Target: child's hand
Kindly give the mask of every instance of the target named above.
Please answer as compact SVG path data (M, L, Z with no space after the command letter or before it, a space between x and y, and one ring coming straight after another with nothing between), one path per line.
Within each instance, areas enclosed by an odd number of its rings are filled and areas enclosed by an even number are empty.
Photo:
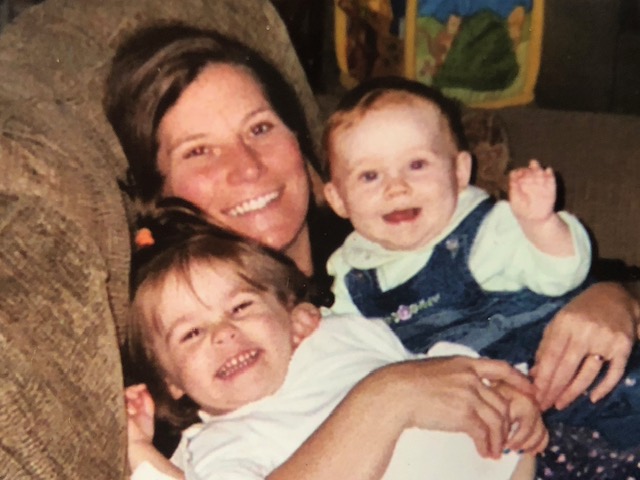
M154 435L154 404L145 384L139 384L125 388L125 398L128 421L128 441L130 446L139 442L146 443L151 443Z
M530 453L539 453L543 451L547 444L549 439L548 432L542 421L540 408L534 398L526 395L508 384L500 382L493 387L505 398L509 401L509 416L511 423L511 430L504 448L514 451Z
M145 384L139 384L125 388L126 409L128 418L128 457L130 469L133 473L144 462L149 463L156 471L159 476L156 478L172 478L184 480L184 475L182 471L154 447L152 442L154 431L154 404Z
M553 215L556 198L556 182L554 174L551 168L543 169L536 160L531 160L528 167L513 170L509 176L509 200L514 215L521 221L532 221L536 222L546 220Z

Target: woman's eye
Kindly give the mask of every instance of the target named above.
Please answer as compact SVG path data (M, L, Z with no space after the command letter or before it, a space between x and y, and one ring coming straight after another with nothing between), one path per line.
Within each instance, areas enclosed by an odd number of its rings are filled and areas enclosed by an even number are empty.
M248 300L240 302L231 309L232 314L237 314L242 312L248 308L253 304L253 301L249 300Z
M257 136L268 132L273 129L273 124L270 122L261 122L251 127L251 134L255 136Z
M359 175L359 179L360 179L365 182L370 182L375 181L378 177L378 173L374 171L365 171Z
M426 168L427 164L426 160L421 159L417 159L410 162L410 169L413 170L420 170Z
M190 330L180 337L180 343L184 343L188 341L192 340L198 337L202 332L202 331L199 327L195 327L190 329Z
M197 157L207 154L210 150L209 148L203 145L202 146L198 146L194 148L190 149L184 154L183 158L186 159Z

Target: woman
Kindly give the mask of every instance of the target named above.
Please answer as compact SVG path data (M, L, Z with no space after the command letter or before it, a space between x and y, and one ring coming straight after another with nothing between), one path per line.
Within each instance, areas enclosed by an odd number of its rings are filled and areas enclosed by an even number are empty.
M308 169L319 166L304 115L293 91L277 71L255 53L216 34L175 25L141 30L118 50L109 76L104 104L107 115L118 136L130 164L130 192L144 203L175 195L190 201L205 211L214 222L286 253L308 275L315 275L322 293L327 291L322 275L326 258L341 239L338 221L316 207L311 193ZM538 400L542 408L562 408L587 389L607 362L607 373L590 395L594 402L603 397L621 377L634 340L640 307L622 288L614 284L599 284L591 288L562 310L546 330L533 373ZM362 398L376 402L367 396L383 388L388 375L372 376L351 394L326 425L299 452L315 452L337 448L322 441L340 431L340 442L357 431L356 439L367 438L367 426L379 441L376 425L350 416L351 410L361 408ZM478 404L466 403L472 411L481 411L480 421L458 426L476 439L499 431L499 414L486 421L488 404L482 398ZM356 452L339 452L340 456L367 454L361 448ZM472 367L477 380L489 375ZM451 365L444 363L442 379ZM375 420L375 415L367 414L368 420ZM443 416L454 422L451 413ZM333 459L338 453L330 450Z

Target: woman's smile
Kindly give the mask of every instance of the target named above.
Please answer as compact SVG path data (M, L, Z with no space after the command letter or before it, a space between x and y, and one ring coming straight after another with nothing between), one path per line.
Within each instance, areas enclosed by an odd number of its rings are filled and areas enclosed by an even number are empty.
M280 197L282 193L282 189L281 189L244 201L237 205L229 209L225 212L232 217L238 217L261 210L265 208Z

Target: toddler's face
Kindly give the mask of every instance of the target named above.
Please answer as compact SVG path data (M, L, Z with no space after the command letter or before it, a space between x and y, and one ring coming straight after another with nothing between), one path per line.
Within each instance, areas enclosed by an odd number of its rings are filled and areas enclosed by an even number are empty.
M155 333L153 349L166 374L170 392L176 399L186 393L206 412L214 415L229 412L272 393L281 386L285 378L292 353L300 339L297 333L300 317L299 306L287 309L271 291L260 291L239 277L228 264L195 266L190 267L190 282L179 274L170 275L147 301L157 300L152 309L157 313L159 331Z
M432 240L445 228L454 212L459 192L469 184L471 156L466 152L459 152L452 139L446 121L435 107L426 101L416 99L410 103L390 103L371 110L351 126L339 128L333 133L331 162L332 168L332 181L326 185L325 192L330 205L339 215L349 218L357 231L365 237L391 250L412 250L425 245Z

